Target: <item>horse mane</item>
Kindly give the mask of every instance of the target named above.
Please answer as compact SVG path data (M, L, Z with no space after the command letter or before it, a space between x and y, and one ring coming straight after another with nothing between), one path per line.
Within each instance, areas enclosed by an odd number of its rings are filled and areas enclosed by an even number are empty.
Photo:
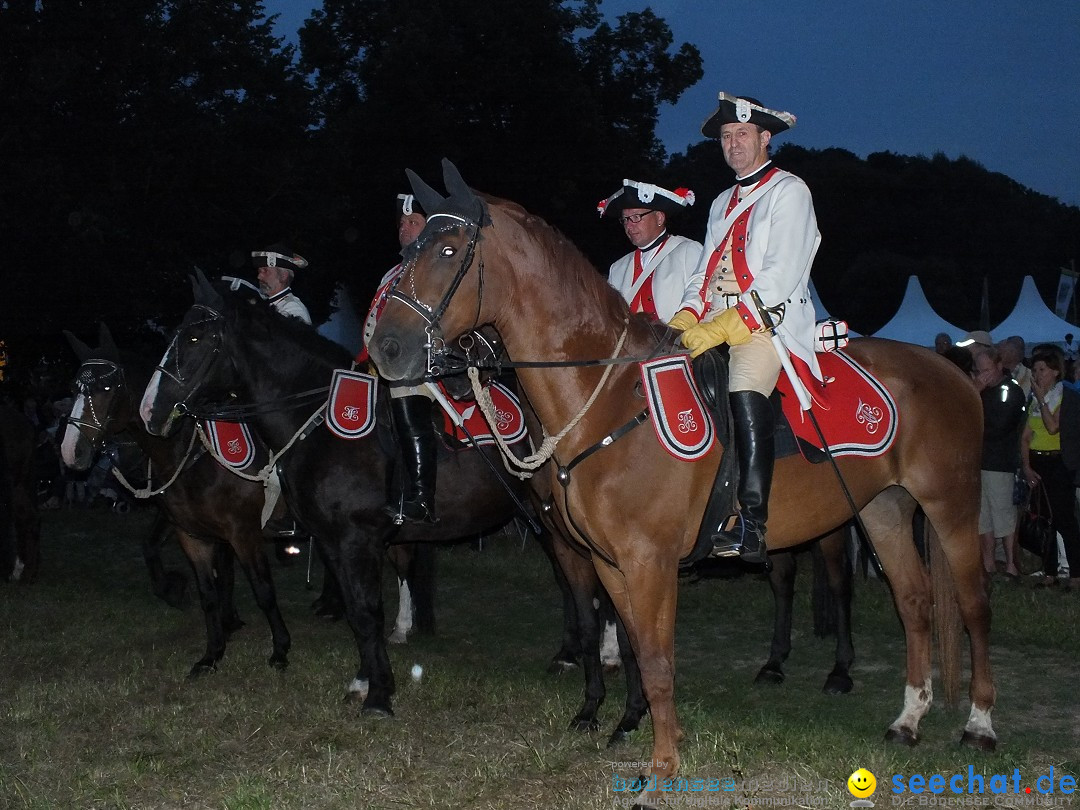
M250 336L265 336L271 339L281 339L293 350L278 358L290 368L305 369L314 363L335 368L349 368L354 358L344 347L318 333L314 327L297 318L278 313L266 300L249 298L241 293L226 291L223 296L240 329Z
M519 226L527 239L531 241L548 261L551 267L559 269L559 286L570 289L580 300L592 301L620 324L630 315L628 303L608 282L605 275L598 270L579 248L556 227L548 223L540 216L529 212L520 204L500 198L483 195L489 206L505 215Z

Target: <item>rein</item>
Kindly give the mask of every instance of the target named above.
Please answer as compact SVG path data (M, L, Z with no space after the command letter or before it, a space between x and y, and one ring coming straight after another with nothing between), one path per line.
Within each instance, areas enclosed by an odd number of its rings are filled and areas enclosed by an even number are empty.
M146 499L161 494L171 486L188 466L189 462L193 460L193 451L197 434L197 431L193 431L190 441L184 455L176 467L175 471L166 483L156 489L152 488L152 462L148 456L147 465L147 484L145 488L137 489L127 480L116 464L113 465L111 471L114 476L125 489L138 499Z

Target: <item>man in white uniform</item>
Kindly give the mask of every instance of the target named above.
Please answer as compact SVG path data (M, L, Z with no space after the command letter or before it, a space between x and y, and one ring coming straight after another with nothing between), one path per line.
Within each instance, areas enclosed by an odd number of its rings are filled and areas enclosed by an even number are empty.
M768 150L771 138L796 124L793 114L768 109L755 99L719 93L719 107L702 126L702 135L720 139L726 163L736 172L737 184L720 194L711 206L702 258L671 326L684 331L681 340L694 357L725 342L730 346L730 400L735 421L735 442L739 463L738 512L715 532L713 556L740 556L751 563L766 561L765 531L774 460L774 415L769 399L781 371L781 361L764 322L767 316L784 342L800 375L821 380L821 372L814 355L815 314L808 287L811 267L820 239L810 192L803 180L772 165ZM759 302L769 313L759 311Z
M629 240L637 248L612 264L609 270L609 282L621 293L633 312L644 312L667 323L680 308L684 293L700 260L702 244L682 236L670 234L667 227L669 218L681 212L694 203L694 194L690 189L680 188L673 191L648 183L624 179L623 187L598 205L599 214L617 217Z
M275 244L265 250L252 252L252 261L257 273L259 289L267 298L271 306L282 315L297 318L310 325L311 319L307 308L291 290L291 285L296 270L306 268L308 261L279 244Z

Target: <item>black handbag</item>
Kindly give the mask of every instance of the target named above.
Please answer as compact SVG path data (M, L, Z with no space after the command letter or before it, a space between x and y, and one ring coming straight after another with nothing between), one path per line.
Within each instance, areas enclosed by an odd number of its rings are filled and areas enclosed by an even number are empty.
M1044 486L1041 483L1032 488L1029 503L1026 508L1021 507L1017 533L1019 546L1043 559L1050 543L1056 543L1056 534L1053 528L1052 512Z

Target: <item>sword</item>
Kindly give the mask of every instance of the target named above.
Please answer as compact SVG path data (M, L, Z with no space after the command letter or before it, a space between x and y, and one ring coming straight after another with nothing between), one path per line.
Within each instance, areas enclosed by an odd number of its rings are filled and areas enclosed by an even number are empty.
M775 310L765 306L757 291L749 291L758 313L759 321L769 333L771 340L780 360L784 371L790 382L798 400L801 410L807 414L825 453L836 475L853 515L854 520L861 533L875 568L879 575L885 577L880 561L853 497L813 411L810 395L795 369L791 360L790 353L777 329L773 316Z

